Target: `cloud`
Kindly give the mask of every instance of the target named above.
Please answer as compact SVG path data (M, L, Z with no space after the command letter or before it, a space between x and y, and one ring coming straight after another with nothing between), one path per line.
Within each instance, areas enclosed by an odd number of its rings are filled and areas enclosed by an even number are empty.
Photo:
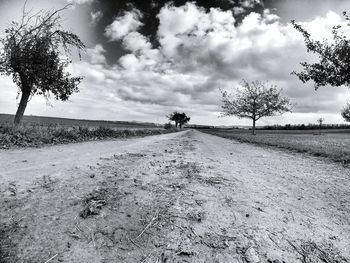
M262 119L260 124L314 122L321 116L325 116L327 122L341 122L340 110L350 98L348 89L344 87L335 88L327 87L314 91L312 83L304 84L296 77L290 74L293 70L300 70L300 61L312 61L315 57L307 53L301 34L294 29L290 23L283 23L279 17L267 9L261 14L251 12L237 25L234 10L224 11L214 7L208 11L191 3L178 7L165 5L158 14L159 24L157 34L159 47L152 46L147 36L141 34L137 30L142 26L140 13L135 10L127 12L117 18L105 30L106 36L113 41L120 41L127 53L121 57L116 65L107 65L105 61L105 50L101 44L87 50L87 57L82 61L74 63L72 72L77 75L86 75L81 84L81 93L71 97L74 103L69 106L72 116L83 116L87 118L157 121L161 122L165 121L165 115L174 110L187 111L194 122L209 124L250 124L250 120L239 120L235 118L218 119L221 105L219 87L228 90L240 83L243 77L247 80L268 80L283 89L283 93L291 98L292 102L297 103L293 113L280 117ZM324 16L315 18L309 22L299 21L318 39L329 35L334 24L345 23L340 16L333 12L329 12ZM63 109L64 105L58 102L58 107L57 111Z
M315 92L310 84L304 85L294 76L289 75L292 71L300 69L299 62L312 57L307 55L302 37L289 23L282 23L277 15L266 9L262 15L253 12L246 16L239 25L235 25L234 12L212 8L208 12L192 3L179 7L168 5L162 8L158 16L160 23L158 30L159 48L153 50L147 37L135 32L128 33L122 38L125 48L131 52L120 58L121 72L124 85L119 88L119 96L124 99L145 104L156 104L191 109L199 114L203 109L220 112L220 95L218 91L219 87L229 89L233 86L238 84L242 78L249 80L259 79L268 80L278 85L293 101L298 102L294 112L301 113L322 113L337 114L345 103L348 92L346 88L332 89L328 88ZM317 36L317 32L329 33L333 25L342 22L341 17L330 11L325 17L318 17L309 22L304 22L303 25ZM151 51L155 54L152 58L148 55Z
M105 50L101 44L97 44L94 48L88 48L86 51L86 52L88 59L91 64L104 64L106 63L106 59L104 54L105 54L106 51Z
M134 9L135 10L124 12L126 13L122 16L118 17L113 21L113 23L106 27L105 32L105 36L109 38L112 41L119 40L126 36L127 35L132 32L135 32L139 27L143 25L140 21L141 16L142 16L140 12L138 10Z
M98 23L99 21L103 16L103 15L102 11L98 11L94 12L90 12L91 20L91 24L94 25Z
M258 5L264 6L263 5L263 4L262 0L242 0L241 2L240 0L240 5L245 8L253 8L257 6Z
M150 50L152 46L148 39L144 36L137 32L131 32L125 36L123 40L123 44L126 50L128 50L134 52L145 50Z
M69 3L74 4L79 4L77 5L82 4L90 4L95 0L65 0Z
M243 7L239 6L240 7L234 7L233 9L233 13L235 16L238 15L242 14L246 11L245 10Z

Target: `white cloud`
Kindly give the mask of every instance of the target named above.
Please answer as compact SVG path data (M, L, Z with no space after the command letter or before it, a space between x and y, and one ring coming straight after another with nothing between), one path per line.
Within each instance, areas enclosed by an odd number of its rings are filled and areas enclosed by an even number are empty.
M137 32L132 32L130 33L124 37L123 42L124 47L128 50L134 52L142 50L150 50L151 48L151 44L146 37Z
M247 8L253 8L258 5L263 5L262 0L241 0L240 3L242 7Z
M95 0L65 0L69 3L74 4L90 4Z
M106 52L102 45L98 44L93 48L88 48L86 52L87 55L90 62L90 63L95 64L104 64L106 63L106 59L104 53Z
M103 15L102 11L97 11L95 12L90 12L91 20L91 24L95 25L95 24L99 22L99 21L103 16Z
M337 114L345 103L348 92L346 88L340 88L335 91L329 88L315 92L310 84L304 85L294 76L289 75L294 70L300 69L299 62L308 59L302 37L291 25L281 23L279 17L266 9L263 15L252 13L248 14L239 26L235 26L234 14L230 11L224 11L213 8L208 12L192 3L188 3L181 7L167 6L163 8L158 16L160 21L158 32L160 47L156 50L151 48L148 39L138 33L127 34L123 39L125 47L132 53L121 57L120 62L123 69L122 73L124 86L120 88L123 99L141 102L147 105L147 102L173 106L178 105L198 114L203 110L220 111L220 95L217 87L229 88L238 83L243 78L250 80L259 79L268 80L278 84L291 99L299 102L295 110L298 113L320 113ZM328 13L324 18L318 17L314 21L302 24L312 32L321 25L323 32L330 32L332 25L339 23L342 19L334 13ZM145 52L151 50L158 54L152 60L145 56Z
M112 41L119 40L128 35L129 33L137 31L137 30L141 25L142 27L142 23L140 22L141 14L138 10L134 9L134 10L126 12L123 16L119 17L116 18L113 22L113 23L106 27L105 32L105 36L112 40Z
M239 15L245 12L245 9L242 7L234 7L233 10L234 15Z

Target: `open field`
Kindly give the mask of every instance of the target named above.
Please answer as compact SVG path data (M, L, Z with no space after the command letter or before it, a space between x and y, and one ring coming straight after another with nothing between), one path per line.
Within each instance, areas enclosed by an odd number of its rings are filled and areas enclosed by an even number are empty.
M118 122L98 121L80 120L56 118L27 116L25 117L22 125L15 127L12 123L13 115L8 115L0 114L0 149L7 149L13 147L35 147L50 144L56 144L106 139L125 138L137 136L143 136L161 134L172 132L172 130L166 130L154 124L148 123Z
M151 263L184 262L203 263L207 262L220 263L320 263L345 263L350 261L349 239L350 233L350 208L348 200L350 193L350 170L321 158L242 143L191 130L182 132L124 140L90 142L29 149L0 150L0 212L0 262L12 263L47 262L103 263L136 262Z
M326 157L334 161L343 163L346 167L350 161L350 130L346 129L328 130L322 130L322 134L320 136L317 130L293 130L289 131L285 130L281 131L273 130L274 131L258 130L257 135L253 136L249 130L237 129L203 129L201 131L225 138L237 140L241 142L252 143L258 145L266 145L309 154L316 156Z
M153 123L129 122L125 121L114 121L92 120L75 119L61 118L48 117L38 116L23 116L23 125L28 126L48 126L52 125L56 126L67 127L79 126L83 127L96 128L101 126L105 127L114 128L126 129L127 128L158 128L160 127ZM14 116L9 114L0 114L0 124L8 124L13 122Z

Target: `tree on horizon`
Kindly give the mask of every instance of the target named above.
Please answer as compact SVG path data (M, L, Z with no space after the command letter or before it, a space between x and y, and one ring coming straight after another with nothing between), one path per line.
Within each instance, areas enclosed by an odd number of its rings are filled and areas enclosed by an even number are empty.
M270 85L266 82L258 81L253 81L249 84L247 81L243 80L241 87L235 89L233 94L231 94L226 91L220 90L222 95L222 112L221 117L230 116L236 116L239 118L248 118L253 121L252 128L252 134L255 135L256 126L256 122L263 117L275 116L276 115L291 111L292 107L289 98L281 96L281 90L278 90L275 85Z
M170 121L174 121L175 123L175 129L176 127L177 129L178 125L181 130L182 126L190 121L190 117L187 116L184 112L182 113L176 111L170 114L171 115L166 116Z

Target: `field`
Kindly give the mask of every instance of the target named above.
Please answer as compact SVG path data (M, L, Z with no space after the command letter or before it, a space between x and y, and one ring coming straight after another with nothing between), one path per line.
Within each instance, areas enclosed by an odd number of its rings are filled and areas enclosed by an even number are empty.
M6 149L14 147L35 147L48 144L56 144L106 139L111 138L124 138L137 136L156 135L171 132L171 130L164 130L161 126L151 123L124 122L120 121L104 121L84 120L57 118L30 116L25 116L23 120L23 124L16 128L12 123L13 115L0 114L0 149Z
M251 135L249 130L237 129L204 129L200 131L226 138L237 140L241 142L252 143L258 145L276 147L299 152L306 153L316 156L320 156L329 158L334 161L341 162L346 165L350 162L350 133L349 129L323 130L321 134L316 130L277 130L273 131L269 130L258 130L255 136Z
M102 126L105 127L124 129L129 128L159 128L159 126L153 123L146 123L123 121L114 121L92 120L77 119L61 118L48 117L38 116L23 116L23 124L26 126L47 126L54 125L64 127L70 127L77 126L95 128ZM0 114L0 124L7 123L12 123L15 116L8 114Z

